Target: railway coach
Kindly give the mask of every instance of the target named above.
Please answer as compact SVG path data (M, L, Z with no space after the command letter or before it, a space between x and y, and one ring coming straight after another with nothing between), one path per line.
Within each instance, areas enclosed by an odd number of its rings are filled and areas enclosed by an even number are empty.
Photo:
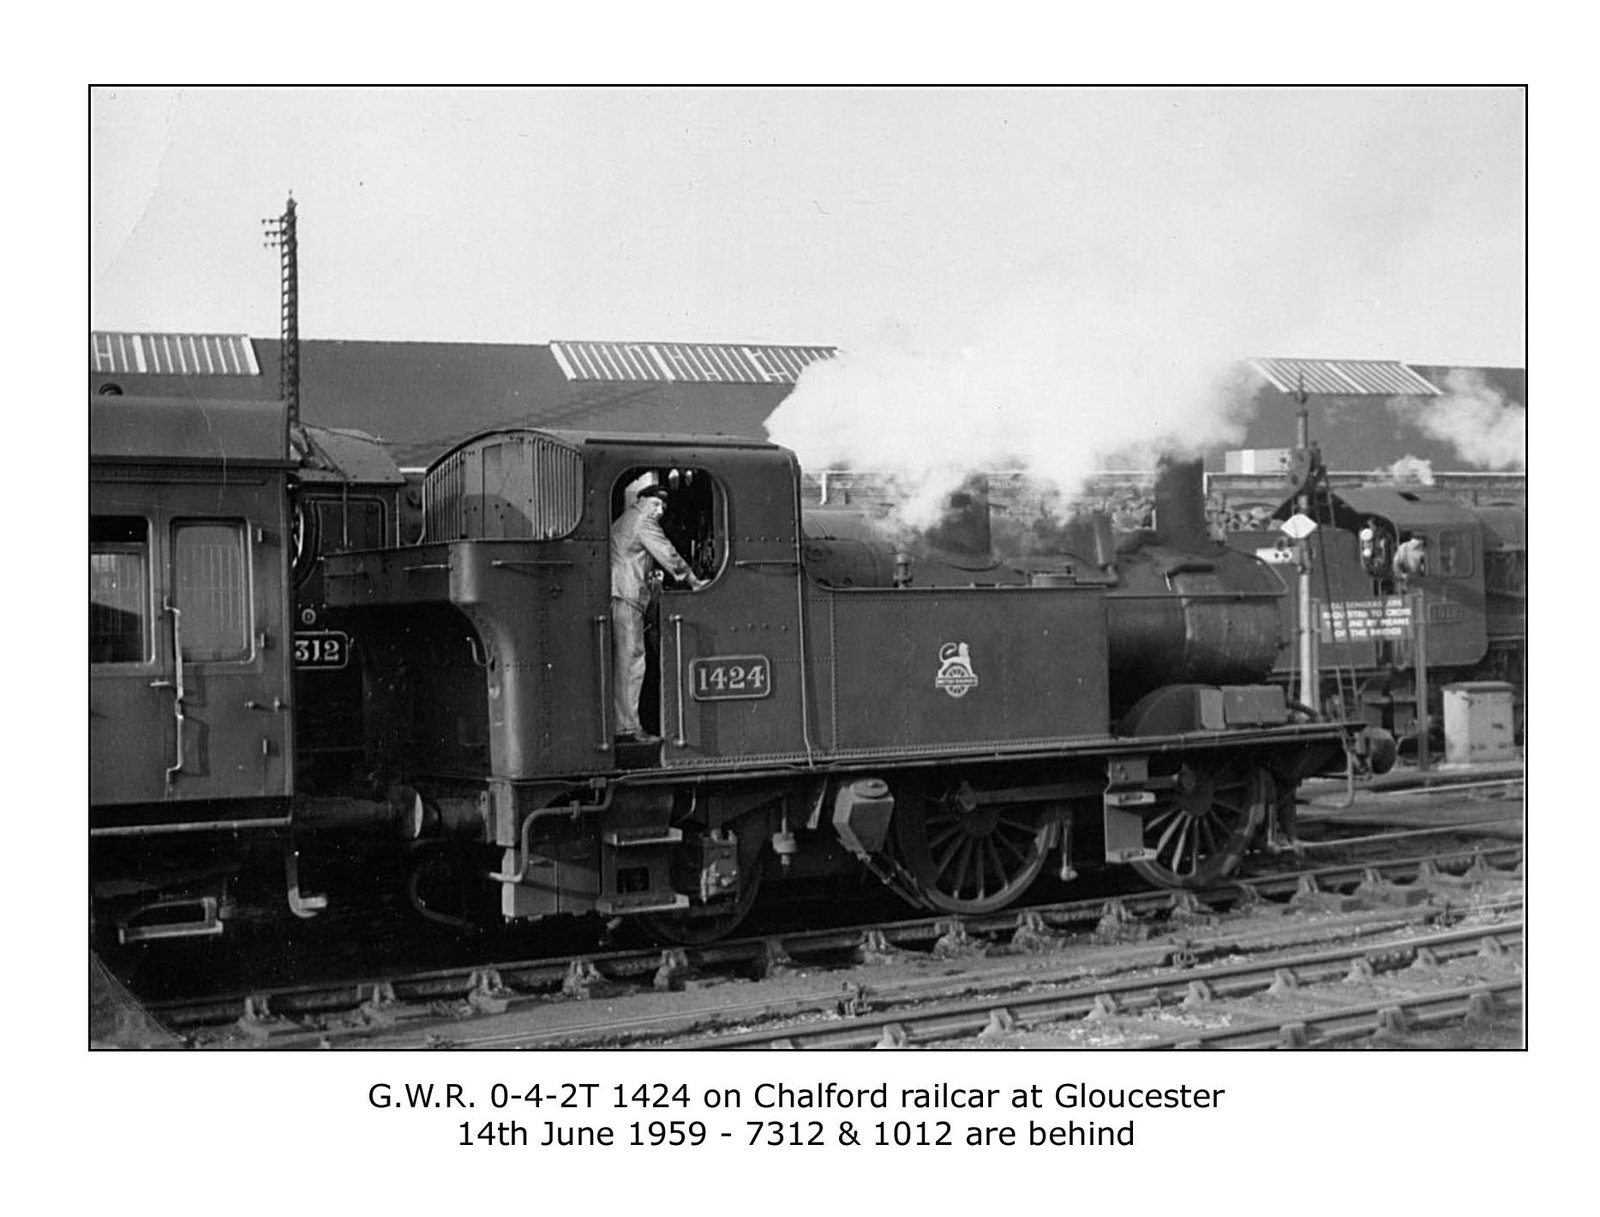
M124 941L217 934L232 909L239 877L253 867L282 868L289 905L304 916L316 911L320 902L299 892L297 843L320 811L324 823L373 817L359 800L308 800L310 793L347 791L362 760L360 667L349 635L323 601L320 570L324 553L357 545L398 544L417 532L405 482L378 442L359 434L290 424L281 402L90 397L89 642L89 820L91 887L97 916Z

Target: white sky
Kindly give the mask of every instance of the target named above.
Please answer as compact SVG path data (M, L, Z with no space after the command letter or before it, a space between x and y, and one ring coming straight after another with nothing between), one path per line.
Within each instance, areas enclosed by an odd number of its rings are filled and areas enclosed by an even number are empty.
M277 334L276 252L262 248L260 219L279 212L291 188L300 208L303 337L539 343L558 338L845 343L894 332L927 346L962 345L992 303L1037 290L1074 295L1111 328L1137 326L1145 304L1169 326L1175 289L1187 314L1225 314L1230 357L1261 353L1505 365L1524 364L1526 109L1521 90L785 89L314 90L103 88L91 94L91 327Z

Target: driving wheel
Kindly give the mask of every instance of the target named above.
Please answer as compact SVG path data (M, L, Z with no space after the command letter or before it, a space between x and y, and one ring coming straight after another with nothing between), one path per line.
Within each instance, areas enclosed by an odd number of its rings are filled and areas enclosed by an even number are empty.
M1155 811L1144 819L1144 844L1156 853L1153 859L1131 863L1136 871L1146 879L1163 887L1200 888L1225 878L1237 868L1274 802L1273 784L1270 774L1242 759L1210 764L1184 762L1176 773L1173 788L1160 793Z
M954 785L917 785L904 790L896 804L893 823L899 854L922 894L936 909L963 914L985 914L1004 908L1021 895L1041 872L1051 841L1053 821L1044 804L990 802L967 781Z

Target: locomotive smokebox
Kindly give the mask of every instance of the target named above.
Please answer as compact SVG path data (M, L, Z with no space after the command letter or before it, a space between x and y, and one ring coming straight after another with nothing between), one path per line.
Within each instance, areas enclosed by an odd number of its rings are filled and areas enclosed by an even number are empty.
M1201 465L1196 461L1164 461L1156 488L1154 540L1134 545L1117 556L1118 585L1107 594L1107 626L1113 700L1123 710L1149 691L1167 684L1192 682L1210 685L1247 684L1267 678L1283 643L1279 602L1286 589L1274 571L1264 563L1211 540L1207 531Z

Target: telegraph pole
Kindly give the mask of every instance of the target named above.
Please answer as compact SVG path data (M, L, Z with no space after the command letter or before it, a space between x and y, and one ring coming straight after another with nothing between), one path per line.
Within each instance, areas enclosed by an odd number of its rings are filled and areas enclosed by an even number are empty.
M277 246L280 250L280 395L287 408L288 422L291 428L298 426L300 419L300 369L298 331L298 291L296 205L291 193L288 197L285 210L279 217L262 220L265 247Z

